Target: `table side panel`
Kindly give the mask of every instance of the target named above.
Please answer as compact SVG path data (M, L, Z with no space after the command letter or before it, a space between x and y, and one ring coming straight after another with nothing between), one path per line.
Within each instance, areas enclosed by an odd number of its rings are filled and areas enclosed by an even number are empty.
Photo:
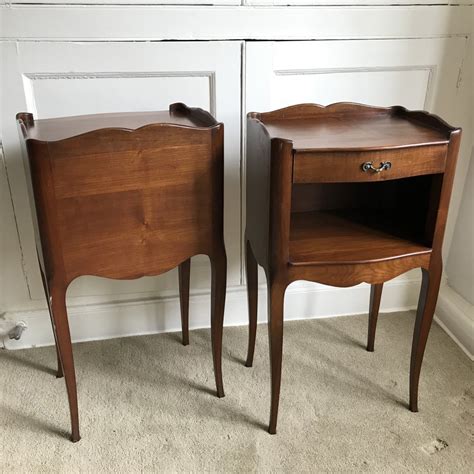
M266 268L268 264L269 255L270 213L270 191L271 169L271 141L261 122L248 117L247 124L246 182L246 220L245 237L250 243L257 262Z
M220 198L217 184L219 167L212 151L212 131L162 127L134 132L105 130L58 142L49 144L58 224L66 276L69 281L80 275L92 275L123 279L158 274L173 268L189 257L209 250L217 231L214 227L213 207Z

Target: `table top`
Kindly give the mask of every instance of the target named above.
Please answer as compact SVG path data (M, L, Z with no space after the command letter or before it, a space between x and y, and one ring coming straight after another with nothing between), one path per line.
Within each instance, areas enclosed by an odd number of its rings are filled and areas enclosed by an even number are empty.
M401 148L426 145L445 144L449 143L449 134L454 129L434 115L423 112L410 112L402 107L380 108L355 104L341 103L324 107L314 104L306 104L290 107L269 113L249 114L250 118L256 119L263 123L271 138L279 138L292 141L294 150L336 151L341 150L365 150Z
M97 114L34 120L31 114L19 113L16 118L26 124L26 138L48 142L62 140L100 129L110 129L135 130L151 124L170 124L187 127L198 128L209 128L219 124L208 112L201 109L188 107L183 104L178 103L170 105L169 111L141 112Z

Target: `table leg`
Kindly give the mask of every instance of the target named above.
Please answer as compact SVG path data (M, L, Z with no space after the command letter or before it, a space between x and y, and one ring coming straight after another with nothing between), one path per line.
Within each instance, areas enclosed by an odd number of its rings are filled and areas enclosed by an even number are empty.
M383 287L383 283L381 284L377 284L371 285L370 298L370 304L368 324L368 330L367 351L372 352L374 351L374 343L377 323L380 305Z
M180 303L181 314L182 330L182 344L185 346L189 344L189 299L190 277L190 265L191 261L188 259L180 264L178 268L179 287Z
M45 295L46 298L51 321L53 334L55 342L55 346L57 359L57 367L56 378L63 378L63 371L58 347L56 330L52 314L51 304L49 296L49 292L45 275L44 274L43 270L38 257L38 262Z
M283 327L284 297L286 286L280 283L273 282L269 284L268 295L268 313L269 323L268 327L269 333L270 362L271 366L271 407L269 429L269 434L276 434L281 381L282 359Z
M224 247L215 254L210 256L211 266L211 336L213 357L217 394L219 398L224 397L224 393L222 377L222 345L223 325L225 302L227 267L227 261Z
M57 285L53 284L51 287L51 302L52 316L56 332L60 359L64 374L70 409L72 432L71 441L76 442L80 440L76 381L71 340L66 305L66 287L63 285Z
M49 309L50 317L52 325L54 338L55 340L55 345L57 364L56 378L63 378L64 374L58 346L56 331L51 309Z
M245 365L247 367L252 367L254 355L255 343L256 339L257 321L258 289L258 266L249 241L246 241L246 264L247 286L248 307L249 317L249 335L247 359Z
M418 389L421 367L427 340L431 325L437 300L442 272L442 264L441 259L431 260L429 270L422 269L422 282L415 324L412 348L410 374L410 400L409 407L412 412L418 412Z

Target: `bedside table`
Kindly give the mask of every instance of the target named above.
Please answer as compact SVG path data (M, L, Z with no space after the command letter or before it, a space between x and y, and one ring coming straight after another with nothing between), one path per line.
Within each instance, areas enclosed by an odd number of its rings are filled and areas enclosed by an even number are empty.
M38 256L53 327L59 362L58 377L64 372L71 414L72 441L80 440L75 373L66 304L66 288L77 276L90 275L119 279L130 279L161 274L179 266L179 281L183 339L184 344L188 344L188 324L190 257L199 254L209 255L211 263L211 331L214 368L218 397L224 397L221 367L222 334L226 281L226 256L223 237L223 126L207 112L177 103L170 106L169 111L158 112L109 114L34 120L32 114L20 113L17 117L25 150L27 173L31 178L30 201L36 208L33 218L36 234Z
M252 366L257 322L257 263L265 269L268 286L268 307L271 371L271 409L269 433L276 433L281 377L283 330L283 306L286 287L294 280L307 280L343 288L365 282L371 284L369 326L367 350L372 351L383 283L413 268L422 268L422 283L413 338L410 375L410 410L418 411L418 384L424 351L437 299L442 269L441 250L461 134L461 130L450 126L436 116L420 111L413 112L399 106L383 108L347 103L338 103L326 107L310 104L298 105L271 112L248 114L247 164L246 260L249 313L249 345L246 366Z

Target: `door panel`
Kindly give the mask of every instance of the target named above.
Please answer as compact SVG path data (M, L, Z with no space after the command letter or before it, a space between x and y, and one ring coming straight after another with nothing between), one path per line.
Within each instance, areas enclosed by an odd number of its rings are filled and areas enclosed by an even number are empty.
M240 92L241 42L91 43L43 43L25 42L5 46L8 64L18 64L17 70L9 70L5 75L11 91L3 111L5 152L12 185L12 190L23 253L23 261L32 299L43 298L40 278L38 274L29 206L26 195L25 180L14 117L17 112L24 111L32 112L38 119L85 114L130 111L166 110L171 102L184 102L189 106L205 108L225 124L225 237L229 262L229 285L240 284L240 221L233 216L240 216ZM159 295L177 294L177 273L173 271L157 278L145 278L134 281L117 281L83 276L71 284L69 295L77 297L100 297L108 295L141 294ZM209 260L202 256L193 259L192 287L206 289L210 287Z
M264 111L304 102L313 102L325 105L341 101L350 101L381 105L401 104L409 108L435 110L449 102L449 96L456 93L457 80L466 42L466 38L430 39L343 41L264 42L249 43L246 48L246 111Z

